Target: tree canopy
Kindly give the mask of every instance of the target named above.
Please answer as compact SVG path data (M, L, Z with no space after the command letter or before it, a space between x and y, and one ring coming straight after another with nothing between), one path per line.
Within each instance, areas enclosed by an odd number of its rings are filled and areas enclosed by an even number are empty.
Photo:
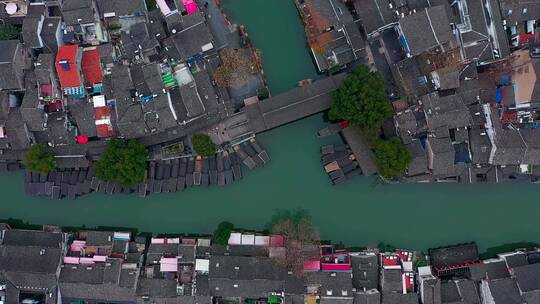
M18 28L10 24L6 23L4 24L0 24L0 40L8 40L17 39L19 32L20 32Z
M329 113L330 120L347 120L352 125L368 129L373 129L380 128L385 120L392 116L393 110L391 105L386 95L384 87L384 80L381 74L377 72L371 72L367 66L358 66L343 82L340 86L334 93L331 107Z
M390 178L400 177L404 172L411 159L410 153L397 137L394 137L388 140L379 142L375 150L376 165L377 165L379 172L383 177Z
M226 221L222 221L218 226L214 232L213 235L212 239L213 243L223 245L227 245L232 231L233 231L234 227L235 226L231 223Z
M216 145L213 143L208 135L199 133L200 134L194 134L191 139L193 147L196 153L204 157L208 157L213 156L216 152Z
M96 175L98 179L106 181L112 181L124 186L128 186L143 181L147 164L148 152L145 146L139 142L133 139L127 141L119 139L112 139L108 144L105 151L97 162L96 165Z
M23 159L23 163L27 169L32 172L47 173L55 169L55 165L56 166L53 154L45 150L45 146L41 144L34 144L27 150L25 154Z
M284 236L286 240L285 245L286 249L286 253L284 257L280 257L276 259L277 263L284 266L298 276L303 275L303 265L305 260L316 258L311 256L306 256L304 249L306 245L315 245L320 243L320 239L318 231L312 222L312 218L306 210L300 209L293 211L282 209L276 211L269 224L272 234Z

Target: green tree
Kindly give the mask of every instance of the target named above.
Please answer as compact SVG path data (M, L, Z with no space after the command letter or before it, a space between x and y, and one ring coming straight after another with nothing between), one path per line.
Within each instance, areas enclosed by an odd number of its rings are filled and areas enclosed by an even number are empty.
M213 243L221 245L227 245L232 231L233 231L234 227L235 226L231 223L226 221L222 221L218 226L214 232L213 235L212 239Z
M359 66L348 76L334 93L331 107L329 113L330 120L347 120L352 125L367 129L373 129L380 128L385 120L392 116L393 109L386 95L384 87L384 80L381 74L377 72L371 72L367 66Z
M115 182L123 186L129 186L143 181L147 164L148 152L145 146L134 139L126 141L119 139L112 139L108 144L105 151L97 162L96 165L96 177L101 180Z
M205 134L194 134L191 139L192 143L194 149L197 154L206 157L213 156L216 152L216 146L211 140L209 136Z
M379 172L383 177L390 178L395 178L401 176L404 172L411 159L410 153L397 137L395 137L388 140L379 142L375 150L375 159Z
M18 28L10 24L0 24L0 40L8 40L17 39L20 31Z
M53 154L49 152L45 151L45 146L41 144L33 144L26 152L23 159L23 163L27 169L32 172L47 173L53 170L56 166Z

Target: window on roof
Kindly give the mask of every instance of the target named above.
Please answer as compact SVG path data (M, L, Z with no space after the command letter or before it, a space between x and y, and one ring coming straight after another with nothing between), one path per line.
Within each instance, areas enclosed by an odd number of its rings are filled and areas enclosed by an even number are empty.
M508 15L511 15L512 14L512 10L510 10L512 9L508 10Z
M527 13L527 8L523 8L522 13L525 14Z

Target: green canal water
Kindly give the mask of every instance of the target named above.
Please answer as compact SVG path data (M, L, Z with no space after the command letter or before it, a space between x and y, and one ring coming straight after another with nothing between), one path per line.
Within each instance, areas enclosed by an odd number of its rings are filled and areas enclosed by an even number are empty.
M221 220L233 221L237 226L253 229L262 229L276 208L303 208L309 210L320 230L323 238L344 242L350 245L370 245L382 240L396 245L422 249L432 246L475 240L484 248L502 243L521 240L540 241L540 227L538 219L540 213L539 186L527 184L479 185L432 184L428 185L381 185L371 178L360 177L339 188L331 186L319 161L319 149L323 142L316 138L316 131L325 124L320 114L260 135L259 140L268 151L272 161L270 165L252 172L245 171L245 179L227 187L193 188L181 193L153 195L143 199L135 195L109 196L94 194L71 201L56 201L28 198L23 194L23 173L0 175L0 219L14 218L37 224L49 223L70 226L100 226L133 227L141 231L210 233ZM274 94L293 88L297 80L317 76L305 47L302 29L291 0L229 0L226 7L237 21L241 19L250 33L256 47L261 48L267 77Z

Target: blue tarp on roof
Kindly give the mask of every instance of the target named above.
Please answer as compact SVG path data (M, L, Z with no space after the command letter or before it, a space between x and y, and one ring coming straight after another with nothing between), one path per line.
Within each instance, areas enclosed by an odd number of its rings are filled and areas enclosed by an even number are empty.
M502 101L502 91L501 87L497 87L496 90L496 101L497 103L501 103Z
M501 85L509 85L510 83L510 76L506 75L501 75L501 77L500 81Z

